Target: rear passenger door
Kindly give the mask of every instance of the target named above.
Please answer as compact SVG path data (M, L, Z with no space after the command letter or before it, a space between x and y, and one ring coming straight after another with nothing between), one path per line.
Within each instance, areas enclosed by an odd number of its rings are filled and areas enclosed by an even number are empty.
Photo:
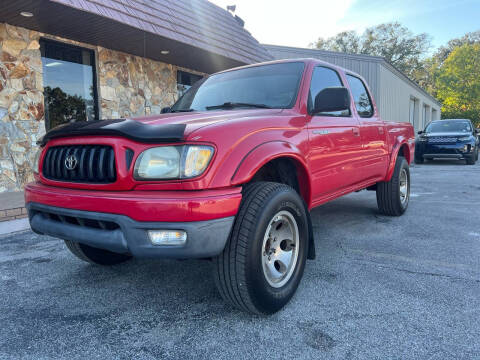
M386 131L384 123L378 116L376 112L370 95L364 83L360 78L348 73L346 76L355 105L355 115L358 119L360 125L361 139L363 145L362 152L362 156L359 169L359 175L362 181L366 181L384 176L388 165L389 155L386 140Z
M315 96L323 89L329 87L340 87L344 85L338 73L333 69L322 66L318 66L313 69L307 106L310 119L308 123L309 145L309 163L312 175L312 192L314 204L323 202L330 196L335 196L336 193L353 185L357 182L357 175L355 171L355 163L361 155L362 148L359 124L356 117L352 116L351 110L316 114L312 113Z

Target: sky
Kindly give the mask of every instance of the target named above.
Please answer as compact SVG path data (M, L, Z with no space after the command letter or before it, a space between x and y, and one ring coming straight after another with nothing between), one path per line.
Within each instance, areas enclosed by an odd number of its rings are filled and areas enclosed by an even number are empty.
M447 43L450 39L462 36L468 32L480 30L480 0L209 0L224 9L227 5L237 5L235 14L245 20L245 27L260 43L300 47L307 47L319 37L328 37L345 30L354 30L361 32L368 27L387 22L398 21L409 28L413 33L429 33L432 38L432 52L438 47Z

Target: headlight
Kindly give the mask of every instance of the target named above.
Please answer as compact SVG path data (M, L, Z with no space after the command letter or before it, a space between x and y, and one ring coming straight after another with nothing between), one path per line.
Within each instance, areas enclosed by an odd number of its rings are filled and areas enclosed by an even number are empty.
M201 175L207 167L211 159L214 152L213 148L209 146L191 145L183 146L167 146L151 148L141 153L136 161L134 171L134 178L144 180L149 179L156 180L179 179L192 178Z
M419 137L418 140L420 142L426 142L427 140L427 138L425 137Z
M33 169L34 173L38 174L39 172L40 159L43 149L44 148L40 148L36 153L34 158Z
M466 136L464 137L460 137L459 136L458 141L468 141L470 140L470 136Z

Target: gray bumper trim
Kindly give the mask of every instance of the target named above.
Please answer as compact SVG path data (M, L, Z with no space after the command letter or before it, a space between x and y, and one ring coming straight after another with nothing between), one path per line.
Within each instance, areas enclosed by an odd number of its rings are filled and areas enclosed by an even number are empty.
M193 258L205 258L215 256L222 252L227 241L234 221L234 217L230 217L205 221L191 222L139 222L123 215L76 210L54 207L36 203L28 203L27 207L32 230L38 233L73 241L119 253L128 253L136 257L176 258L182 259ZM182 246L155 246L150 243L147 230L161 229L182 230L187 232L187 243ZM116 229L100 228L79 225L87 219L94 221L106 222L118 225ZM72 221L80 218L80 224ZM47 214L56 214L53 217Z
M460 159L464 158L464 155L460 154L442 154L438 153L440 154L424 154L423 157L428 159L439 158L437 159L446 158L451 158Z

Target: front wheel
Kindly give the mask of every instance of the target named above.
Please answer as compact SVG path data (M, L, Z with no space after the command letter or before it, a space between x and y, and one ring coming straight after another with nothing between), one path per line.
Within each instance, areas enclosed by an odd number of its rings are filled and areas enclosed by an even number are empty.
M415 159L415 164L424 164L422 163L426 160L424 159L422 154L418 153L415 150L414 161Z
M469 165L475 165L476 162L478 158L478 149L475 149L471 156L466 158L466 164Z
M424 163L424 159L422 155L418 154L415 154L414 159L415 163L418 164L422 164Z
M268 182L257 182L246 186L243 193L243 199L231 234L223 253L214 259L214 276L219 292L226 301L239 309L256 314L271 314L284 307L294 294L301 280L306 262L308 241L308 225L306 212L301 198L290 186Z
M399 156L396 162L394 172L389 182L378 182L376 191L378 208L382 214L392 216L400 216L405 212L408 206L410 194L410 175L408 163L404 157Z

